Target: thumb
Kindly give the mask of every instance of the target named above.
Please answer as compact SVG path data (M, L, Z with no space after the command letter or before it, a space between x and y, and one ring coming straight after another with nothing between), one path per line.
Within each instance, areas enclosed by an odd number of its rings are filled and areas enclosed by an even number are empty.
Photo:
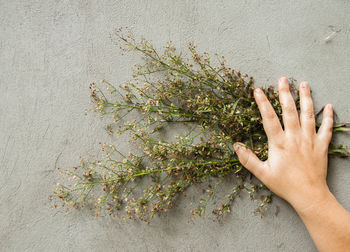
M258 178L262 177L263 170L263 166L264 162L261 161L251 150L246 148L242 143L237 142L233 146L241 164L251 172Z

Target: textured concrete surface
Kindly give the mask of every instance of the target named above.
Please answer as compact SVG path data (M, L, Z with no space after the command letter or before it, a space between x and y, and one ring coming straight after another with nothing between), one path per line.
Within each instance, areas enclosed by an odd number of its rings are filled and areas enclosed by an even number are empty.
M316 251L307 231L292 208L281 199L275 199L272 209L278 206L280 210L278 216L271 214L263 220L252 213L255 206L247 197L237 201L233 212L222 226L207 219L190 224L186 202L181 202L180 207L166 218L159 219L150 225L113 221L109 217L95 218L85 212L73 212L67 215L61 210L51 209L47 202L55 182L60 177L55 167L69 168L76 164L79 156L93 159L99 156L99 142L112 140L105 135L102 121L96 116L85 116L83 110L90 107L88 83L103 78L119 83L130 77L132 64L139 58L132 56L122 56L110 37L114 29L124 25L132 28L137 37L143 35L159 46L171 39L182 50L188 42L194 41L200 49L225 55L230 65L256 77L258 85L272 84L281 75L291 76L298 80L308 80L312 86L317 110L325 103L333 103L339 117L344 121L350 121L349 91L350 69L350 2L346 0L326 1L242 1L174 1L168 0L140 1L130 0L126 1L0 0L0 251ZM331 188L340 202L350 211L350 161L335 159L330 164L328 180ZM345 136L338 140L350 144L350 138ZM325 38L330 35L331 41L326 42Z

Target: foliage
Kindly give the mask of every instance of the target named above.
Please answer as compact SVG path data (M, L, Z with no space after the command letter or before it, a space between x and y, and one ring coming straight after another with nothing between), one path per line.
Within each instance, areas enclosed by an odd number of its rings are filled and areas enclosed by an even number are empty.
M122 209L122 218L139 219L149 222L155 215L165 212L176 204L176 200L191 186L202 183L206 186L205 194L191 211L194 216L203 216L208 202L214 198L218 184L226 178L233 178L232 190L226 193L226 198L211 212L220 218L230 211L232 203L242 192L247 192L252 200L260 200L257 210L263 217L263 210L271 201L273 195L260 181L256 179L240 164L232 146L237 141L244 143L255 152L260 159L266 160L268 147L266 136L263 129L261 117L253 96L254 79L225 65L225 59L216 55L217 66L214 66L208 53L199 54L193 43L188 46L191 57L187 58L178 53L172 43L168 43L161 54L146 40L136 41L131 34L124 35L119 30L118 35L125 51L136 51L143 56L145 64L136 65L132 80L118 88L105 80L98 85L93 82L90 86L95 111L106 116L110 115L111 123L106 127L109 134L115 135L128 134L132 140L139 148L128 155L121 153L117 146L110 144L103 144L102 149L104 153L103 159L91 162L80 161L80 165L64 172L73 179L74 184L69 186L58 184L55 194L65 202L76 208L89 206L97 216L104 209L114 216ZM272 86L263 89L280 119L282 113L277 94ZM163 137L169 128L179 127L187 128L186 133L169 140ZM348 157L349 153L343 145L336 146L332 144L328 154ZM294 80L290 79L291 89L299 110L298 93L294 85ZM334 132L347 131L346 125L334 125ZM218 182L214 187L208 182L213 179ZM136 120L125 122L129 116Z

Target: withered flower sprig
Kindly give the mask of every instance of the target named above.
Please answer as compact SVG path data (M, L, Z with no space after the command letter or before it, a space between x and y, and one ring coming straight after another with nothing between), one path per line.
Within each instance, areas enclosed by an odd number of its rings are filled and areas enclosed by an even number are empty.
M172 43L168 43L161 54L146 40L136 41L132 35L118 31L117 34L123 45L122 50L139 52L144 57L144 64L136 65L132 80L121 86L115 86L103 79L99 85L92 83L90 87L95 111L107 116L111 114L111 123L107 125L108 134L117 135L127 133L138 147L132 154L124 155L114 144L102 144L103 159L92 162L86 162L81 159L79 165L71 170L63 171L74 181L68 187L59 183L54 193L65 202L70 204L75 208L89 207L98 216L103 209L114 216L121 215L122 218L139 219L148 222L156 215L166 212L176 204L176 200L192 185L202 184L206 188L191 212L193 216L204 216L209 201L214 199L220 183L231 178L232 188L221 203L215 204L212 213L220 218L230 211L232 203L243 192L247 192L252 200L259 202L256 210L263 216L263 211L271 201L273 194L258 180L240 164L232 146L237 141L244 143L255 152L260 159L267 160L267 138L263 129L261 117L253 96L254 79L236 70L226 66L226 60L216 55L217 66L214 66L208 53L199 54L193 43L188 46L190 57L187 58L178 53ZM282 113L277 92L270 86L263 89L280 119ZM344 146L331 144L328 154L349 157L349 153ZM186 132L170 139L163 137L168 129L181 126ZM348 131L346 124L336 124L333 132ZM299 110L298 93L291 78L290 84ZM131 117L132 121L125 121Z

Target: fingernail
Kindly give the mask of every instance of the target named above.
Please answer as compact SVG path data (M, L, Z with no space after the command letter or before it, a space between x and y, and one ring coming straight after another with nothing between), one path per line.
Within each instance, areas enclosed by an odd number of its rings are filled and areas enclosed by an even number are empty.
M288 79L285 77L283 77L279 79L279 85L284 85L288 84Z
M262 94L262 90L259 88L255 88L255 90L254 90L256 95L261 95Z
M309 87L309 83L307 82L302 82L301 84L301 88L308 88Z
M235 151L238 152L240 150L245 150L246 149L244 145L241 143L235 143L234 146L233 145Z
M327 104L327 109L332 110L333 109L333 105L331 104Z

